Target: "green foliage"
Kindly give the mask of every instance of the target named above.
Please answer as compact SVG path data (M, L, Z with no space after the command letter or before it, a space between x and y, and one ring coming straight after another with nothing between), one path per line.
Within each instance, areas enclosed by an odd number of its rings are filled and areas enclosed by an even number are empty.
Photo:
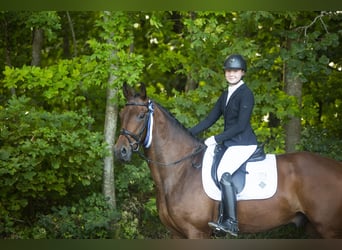
M6 225L0 228L1 233L6 232L7 224L20 217L25 207L29 206L32 208L41 206L43 201L57 200L68 194L70 189L78 185L88 186L101 180L102 166L101 160L105 152L100 133L88 131L87 127L94 122L85 111L78 113L74 112L54 113L38 110L31 106L30 99L23 97L19 98L12 98L0 114L0 139L1 143L0 154L0 174L2 181L0 185L2 191L0 195L1 212L1 225Z
M105 154L102 139L107 84L120 90L123 82L134 85L141 81L147 84L149 96L167 108L188 129L206 116L226 84L222 72L222 62L229 53L242 53L248 61L248 69L245 81L255 94L255 105L252 118L252 125L260 142L265 142L266 152L283 154L286 135L283 126L293 115L301 118L303 128L302 141L298 149L317 152L340 160L341 136L341 72L337 70L341 64L340 28L341 14L334 12L278 12L256 11L221 12L198 11L110 12L70 12L71 24L65 12L0 12L2 22L0 44L4 49L0 51L0 65L2 73L0 81L0 175L2 179L0 199L0 233L2 237L23 238L52 238L56 236L45 227L56 227L60 238L163 238L168 237L157 215L152 182L146 163L137 157L128 165L115 164L115 181L118 203L122 216L115 224L113 234L107 234L104 219L101 227L78 228L74 225L85 225L86 221L76 217L81 214L91 220L96 218L78 207L94 207L95 201L75 204L74 200L83 200L88 190L99 190L102 173L102 159ZM42 67L30 67L32 34L33 28L43 28L45 37L42 53ZM303 93L300 107L297 100L284 92L284 62L292 73L286 76L298 77L303 83ZM223 121L219 120L217 124L200 136L205 138L222 130ZM70 48L76 52L72 60L62 60L71 57ZM290 232L280 230L279 235L295 235ZM255 236L260 238L277 237L266 234ZM45 212L53 206L55 210L49 216ZM124 98L113 100L120 107ZM75 37L71 35L70 24L74 25ZM38 210L45 213L35 218Z
M23 95L29 96L35 99L42 106L46 109L71 110L80 109L85 106L86 98L86 92L91 85L82 83L84 82L88 74L94 70L95 64L88 61L84 58L77 58L79 59L67 60L61 60L56 64L45 68L41 68L32 66L24 66L20 68L5 67L4 76L4 87L11 89L15 89L18 96Z
M95 38L88 40L88 43L93 52L89 57L90 62L96 64L92 74L88 76L87 82L91 82L101 86L107 87L108 83L114 88L120 88L124 82L131 84L138 82L140 78L144 64L142 55L134 53L134 52L131 48L134 44L133 24L135 16L133 13L117 11L115 12L110 12L106 11L100 14L101 18L96 23L97 27L101 30L100 35L101 39L95 39Z
M40 28L44 30L44 34L47 38L49 40L55 39L57 34L53 31L58 30L61 28L60 22L60 18L55 11L42 11L40 12L34 12L30 13L28 20L27 19L26 25L28 29Z
M112 238L114 234L116 223L119 217L118 212L108 205L103 196L103 195L94 193L89 196L70 206L65 206L51 207L52 214L42 215L38 215L38 220L35 226L37 232L41 233L36 235L32 238L59 239L99 239Z
M143 233L145 239L169 239L170 237L168 230L165 227L160 221L157 209L156 200L155 198L150 198L143 206L143 211L141 221L141 231L145 233Z
M133 164L121 164L117 163L115 167L115 171L117 172L116 177L116 190L118 198L121 200L129 198L133 193L140 198L144 198L150 194L154 190L153 183L151 178L150 171L145 161L140 158L134 160Z
M333 133L327 129L320 127L313 127L315 126L310 127L308 126L303 131L300 145L298 145L298 150L303 150L317 153L330 158L340 161L342 161L341 151L342 145L342 140Z
M139 220L140 222L139 214L141 211L141 202L139 202L136 198L132 197L130 198L122 201L122 204L120 209L121 213L121 216L117 226L118 228L117 232L116 233L115 238L120 239L143 239L143 232L139 230Z
M161 239L170 238L167 230L160 220L158 214L156 206L156 202L155 198L143 199L138 199L138 197L132 197L122 200L122 203L120 207L121 215L120 219L116 225L115 238L118 239Z
M298 227L293 224L290 224L282 226L273 229L266 232L257 233L243 234L238 235L238 239L306 239L309 237L305 232L305 228L303 227ZM221 237L221 239L236 239L235 237L228 235L224 237Z

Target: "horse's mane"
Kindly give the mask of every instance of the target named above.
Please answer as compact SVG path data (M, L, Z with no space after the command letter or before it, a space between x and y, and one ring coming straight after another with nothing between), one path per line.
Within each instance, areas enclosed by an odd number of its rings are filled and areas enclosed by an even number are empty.
M168 119L172 124L173 125L187 133L190 137L198 141L199 141L199 139L191 134L187 128L177 119L174 116L170 111L161 105L161 104L154 101L152 102L165 114Z

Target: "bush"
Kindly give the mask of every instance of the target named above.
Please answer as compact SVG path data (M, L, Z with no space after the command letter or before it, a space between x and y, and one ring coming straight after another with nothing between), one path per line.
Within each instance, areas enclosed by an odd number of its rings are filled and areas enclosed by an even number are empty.
M118 212L108 205L103 195L95 193L71 206L60 206L52 208L52 213L47 215L40 215L35 227L35 232L40 233L44 238L51 239L82 239L113 238L116 223L119 217ZM41 232L45 232L44 236Z
M146 201L138 200L135 196L127 199L123 200L120 210L121 210L121 217L117 225L117 229L115 237L117 239L162 239L169 238L168 232L165 226L161 222L158 215L155 198L150 198Z
M105 148L102 143L103 139L101 133L89 131L88 126L94 121L87 115L86 111L57 113L38 110L31 105L29 97L11 98L8 104L0 113L0 176L1 180L0 187L0 234L3 238L12 233L12 229L15 224L24 220L24 209L27 216L34 216L37 210L46 209L60 200L67 195L70 195L70 191L76 188L82 188L101 181L102 173L102 160L105 153Z
M340 161L342 161L341 149L342 147L342 140L331 133L328 129L315 127L308 127L302 132L301 143L298 149L317 153L330 158Z

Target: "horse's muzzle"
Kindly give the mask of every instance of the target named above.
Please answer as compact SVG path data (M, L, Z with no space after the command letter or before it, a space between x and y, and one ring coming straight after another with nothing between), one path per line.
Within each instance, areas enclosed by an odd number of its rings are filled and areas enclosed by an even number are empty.
M132 151L130 146L120 145L115 145L114 149L115 157L120 160L127 162L131 160L132 155Z

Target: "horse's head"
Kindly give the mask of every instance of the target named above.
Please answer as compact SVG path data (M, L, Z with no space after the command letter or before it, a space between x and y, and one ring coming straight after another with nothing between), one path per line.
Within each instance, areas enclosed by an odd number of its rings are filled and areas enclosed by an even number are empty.
M146 89L144 84L141 84L139 93L125 83L123 86L123 92L127 102L126 103L125 107L121 110L120 115L121 126L120 135L115 145L114 150L117 159L125 161L130 161L131 159L132 153L139 150L139 147L142 143L145 137L147 124L149 117L149 106L148 99L146 95Z

